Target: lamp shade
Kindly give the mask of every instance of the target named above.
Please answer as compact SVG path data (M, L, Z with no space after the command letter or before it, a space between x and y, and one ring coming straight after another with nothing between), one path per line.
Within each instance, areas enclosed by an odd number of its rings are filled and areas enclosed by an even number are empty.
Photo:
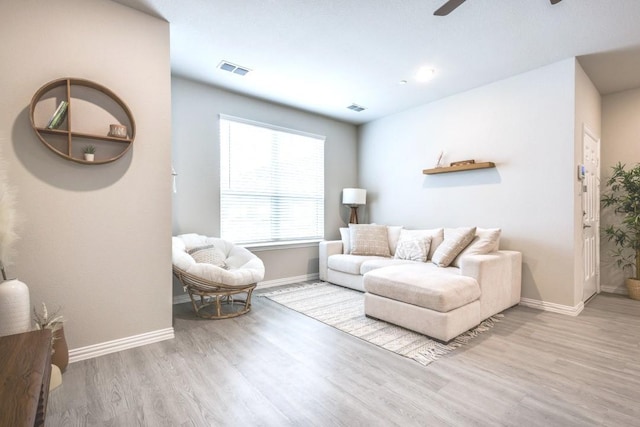
M346 205L366 205L366 190L357 188L344 188L343 191L343 196L342 203Z

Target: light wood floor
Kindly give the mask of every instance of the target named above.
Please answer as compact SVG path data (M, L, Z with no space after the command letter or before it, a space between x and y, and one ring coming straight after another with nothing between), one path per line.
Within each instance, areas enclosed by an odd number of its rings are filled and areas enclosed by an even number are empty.
M360 340L257 296L250 314L229 320L195 320L187 304L174 307L176 339L71 364L63 378L63 385L51 393L47 419L47 426L290 426L593 426L640 426L640 302L609 294L601 294L591 301L578 318L516 306L506 312L504 320L466 346L426 367Z

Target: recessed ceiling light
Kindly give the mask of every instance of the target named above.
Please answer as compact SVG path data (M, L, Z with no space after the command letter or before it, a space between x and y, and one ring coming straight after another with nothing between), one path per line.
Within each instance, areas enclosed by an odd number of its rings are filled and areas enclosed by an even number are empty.
M249 68L241 66L231 63L227 61L221 61L218 66L219 69L223 70L242 76L244 76L251 71Z
M399 83L397 84L404 85L408 83L407 80L401 80L398 82Z
M415 76L416 80L419 82L426 82L430 80L434 77L435 73L435 69L434 69L430 67L422 66L418 71Z
M354 104L349 105L347 108L357 112L365 111L366 107L361 106L354 103Z

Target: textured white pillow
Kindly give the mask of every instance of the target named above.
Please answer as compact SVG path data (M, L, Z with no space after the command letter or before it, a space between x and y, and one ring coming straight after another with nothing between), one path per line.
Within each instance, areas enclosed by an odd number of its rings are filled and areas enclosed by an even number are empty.
M431 236L426 236L422 233L411 230L402 230L396 247L394 258L399 259L426 262L431 241Z
M350 233L349 228L345 227L341 227L339 230L341 235L341 238L343 246L343 254L349 254L351 253L350 240Z
M461 258L467 255L481 255L491 253L499 250L499 245L501 233L501 229L499 228L487 229L477 228L475 236L471 243L458 255L452 263L453 266L459 267Z
M439 228L435 229L411 230L406 230L411 232L415 236L430 237L430 245L428 251L427 260L431 259L437 247L441 244L444 239L444 228Z
M226 269L226 256L221 249L217 248L213 245L207 245L205 246L197 247L190 250L188 252L194 260L198 263L204 263L211 264L218 267Z
M387 227L384 225L360 224L349 224L351 254L356 255L368 255L383 256L390 257Z
M449 229L445 229L444 236L444 241L439 246L433 255L432 262L440 267L448 267L458 254L474 239L476 231L476 227L460 227L462 228Z

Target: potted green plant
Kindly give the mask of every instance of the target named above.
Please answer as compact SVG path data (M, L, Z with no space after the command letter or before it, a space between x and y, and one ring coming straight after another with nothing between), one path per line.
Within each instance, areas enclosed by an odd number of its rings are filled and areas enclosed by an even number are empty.
M633 299L640 300L640 167L640 163L629 169L625 169L626 165L619 162L612 167L612 174L605 184L607 189L602 197L601 201L604 208L611 207L616 215L620 217L621 221L615 224L610 224L603 230L605 237L616 245L616 249L612 252L612 256L616 261L617 266L624 270L628 269L632 271L633 276L625 280L626 285L629 291L629 296Z
M92 145L88 145L84 147L83 151L84 155L84 159L87 161L94 161L95 151L96 151L96 147Z

